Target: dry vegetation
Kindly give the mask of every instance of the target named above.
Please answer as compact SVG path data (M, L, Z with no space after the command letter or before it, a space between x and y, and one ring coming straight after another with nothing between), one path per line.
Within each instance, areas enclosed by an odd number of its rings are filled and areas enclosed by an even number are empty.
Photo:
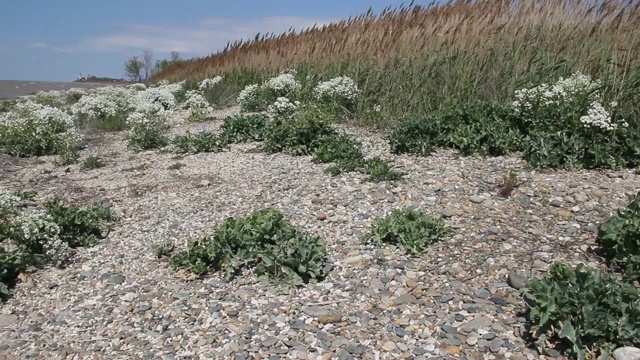
M551 81L579 70L603 81L605 98L618 101L626 109L638 109L637 90L640 83L640 6L638 0L586 1L567 0L563 1L453 1L446 4L389 8L377 15L372 12L320 27L315 27L298 32L258 35L254 40L232 42L218 53L177 64L156 75L155 80L197 79L222 74L237 88L256 82L284 68L306 69L323 78L340 75L352 76L364 91L360 108L370 108L372 104L380 104L386 116L419 115L474 101L509 101L515 89Z

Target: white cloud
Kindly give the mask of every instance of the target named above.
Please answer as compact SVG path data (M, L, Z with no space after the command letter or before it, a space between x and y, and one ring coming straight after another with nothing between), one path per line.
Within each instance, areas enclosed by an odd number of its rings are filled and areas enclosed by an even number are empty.
M241 20L224 18L208 18L194 26L183 27L151 25L129 25L116 32L86 39L80 43L69 47L52 47L41 44L56 51L91 52L135 52L145 49L150 49L156 52L164 53L176 50L184 54L203 55L221 50L227 43L242 39L253 39L257 33L263 34L272 33L278 34L293 28L298 31L308 28L314 25L321 26L336 19L318 19L302 17L275 16L258 19Z

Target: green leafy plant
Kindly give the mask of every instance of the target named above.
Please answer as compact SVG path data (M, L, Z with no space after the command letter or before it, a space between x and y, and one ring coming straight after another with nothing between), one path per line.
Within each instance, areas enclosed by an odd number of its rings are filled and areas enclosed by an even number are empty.
M156 244L152 246L152 249L156 257L159 258L167 257L171 255L175 248L175 246L173 242L168 241L160 244Z
M168 165L168 170L178 170L184 167L185 166L184 164L179 162L175 162L175 163L169 166Z
M115 220L109 209L99 205L93 205L83 209L73 205L67 205L60 197L54 197L47 200L40 206L34 201L35 193L31 192L0 192L0 297L5 298L9 295L9 289L14 282L17 275L29 267L50 264L59 265L65 262L68 258L71 248L91 245L104 236L102 226Z
M176 136L173 140L174 151L183 154L187 153L194 154L205 152L218 152L222 151L224 147L218 136L214 133L207 131L202 131L195 133L188 133L184 135Z
M269 122L266 129L266 134L262 150L272 153L279 152L283 152L292 155L308 155L312 154L319 148L325 137L333 136L337 135L336 130L332 128L332 123L335 119L332 115L328 114L317 107L309 106L295 113L292 119L285 120L276 119Z
M392 180L398 180L402 179L405 173L392 169L391 162L382 159L378 157L367 159L364 163L365 168L364 171L368 176L365 180L368 181L376 182Z
M82 164L82 168L86 170L89 170L99 168L104 166L104 164L99 157L94 155L89 155L91 156L86 157Z
M67 204L57 195L43 202L43 206L56 224L60 227L60 238L72 248L83 246L91 246L104 236L101 226L106 222L113 222L115 218L111 211L111 209L100 204L94 204L84 209L82 209L75 205Z
M288 286L296 286L304 283L320 281L325 275L324 270L327 253L321 238L312 237L291 225L280 212L272 209L262 209L243 217L230 218L222 224L215 227L212 235L199 240L190 241L186 250L174 254L171 258L172 265L176 268L182 268L197 274L203 274L209 271L223 271L228 279L234 278L243 268L251 268L259 279Z
M498 156L513 153L522 149L523 134L520 130L519 120L510 106L506 106L487 102L482 102L453 108L439 115L429 115L425 118L417 118L406 120L394 128L387 137L393 154L410 153L424 156L429 155L437 148L442 147L455 148L467 155L489 155Z
M221 127L220 137L225 144L263 141L264 140L268 119L267 117L261 114L239 114L225 118Z
M450 233L443 220L439 219L433 218L418 210L408 207L393 211L388 217L375 218L372 228L369 233L363 237L363 242L378 245L385 243L394 245L413 256L417 256L424 252L427 247L432 244L441 240Z
M537 339L537 345L541 351L551 344L573 358L585 360L588 353L600 353L602 359L606 359L610 350L620 346L640 346L640 292L633 285L620 282L611 276L589 268L581 264L575 269L565 264L555 263L543 279L528 281L524 299L529 309L527 316L532 325L533 334Z
M519 185L517 173L515 170L511 169L507 174L503 176L503 182L500 188L500 195L503 197L509 197L512 193Z
M599 226L598 233L598 241L602 247L611 267L617 269L623 270L625 277L630 280L640 280L640 191L625 208L618 210L616 214Z
M313 154L313 162L318 163L326 163L344 161L359 161L364 158L364 157L361 151L361 144L356 140L347 134L343 133L333 136L328 136L322 139L317 148Z

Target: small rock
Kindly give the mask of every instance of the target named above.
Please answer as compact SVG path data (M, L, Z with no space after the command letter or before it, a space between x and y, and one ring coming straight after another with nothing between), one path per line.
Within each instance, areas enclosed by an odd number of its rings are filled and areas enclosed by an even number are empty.
M473 346L477 344L478 342L478 338L474 336L471 336L466 339L466 343L471 346Z
M481 197L477 196L470 196L469 199L472 203L477 204L479 204L483 202L485 200Z
M342 315L338 314L330 314L326 315L322 315L318 317L318 322L322 324L336 323L341 321L342 319Z
M316 219L322 221L326 220L327 219L327 215L325 213L321 212L320 212L316 214Z
M485 316L479 316L461 326L460 325L460 330L462 330L468 333L484 328L488 328L492 325L493 321L489 317Z
M632 347L622 347L615 349L613 352L613 356L615 360L640 360L640 348Z
M200 184L202 187L206 187L210 186L211 182L208 180L204 180L200 182Z
M512 287L519 290L525 287L525 283L527 279L524 276L514 272L510 272L508 275L507 279L507 283Z
M302 308L302 312L307 315L313 317L318 317L326 315L330 314L329 313L325 308L318 306L306 306Z
M109 282L115 284L123 284L126 278L124 275L116 274L114 275L109 276L108 281Z
M496 353L499 351L503 344L504 343L503 340L502 340L498 338L494 338L489 344L489 348L491 352Z
M488 299L491 297L491 293L487 290L482 288L480 289L475 290L475 295L480 298L483 299Z
M391 351L395 349L396 348L396 344L395 343L391 341L386 341L382 346L383 349L387 351Z
M17 322L18 318L16 315L6 314L0 314L0 327L4 327L9 326Z
M558 199L553 199L549 201L549 204L554 207L562 207L563 203L562 204L562 200Z
M342 262L345 264L350 265L361 265L363 264L365 260L363 255L355 255L357 256L353 256L345 258L344 258Z

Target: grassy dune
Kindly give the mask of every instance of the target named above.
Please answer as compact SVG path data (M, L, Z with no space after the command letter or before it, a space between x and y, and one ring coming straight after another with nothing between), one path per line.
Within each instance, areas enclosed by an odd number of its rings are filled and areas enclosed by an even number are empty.
M230 43L220 52L174 65L156 75L155 80L199 79L215 75L225 75L228 85L239 89L285 68L296 68L324 78L340 75L352 76L364 91L359 106L363 109L379 103L386 114L397 118L439 111L452 106L477 101L511 101L516 89L551 81L579 70L603 81L604 100L617 100L626 111L637 112L640 81L640 8L638 0L586 1L494 1L454 1L439 5L387 8L379 14L367 13L321 27L315 27L298 32L259 35L253 40Z

